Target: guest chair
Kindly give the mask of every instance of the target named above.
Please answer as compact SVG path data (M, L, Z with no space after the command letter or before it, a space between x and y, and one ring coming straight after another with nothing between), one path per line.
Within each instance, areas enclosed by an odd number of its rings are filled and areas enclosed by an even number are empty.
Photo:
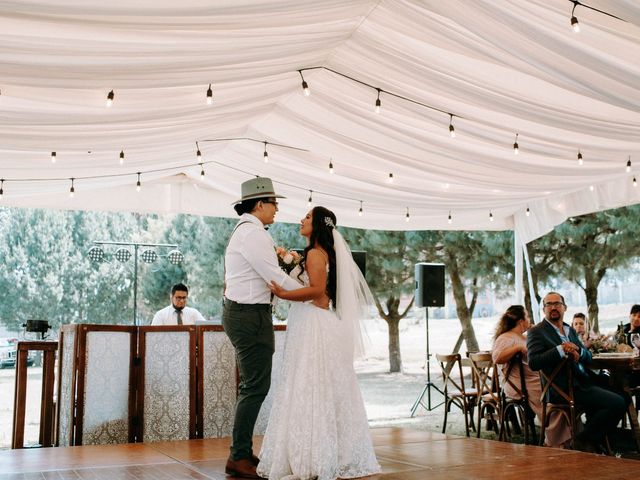
M466 436L470 436L469 426L475 430L473 423L473 410L477 393L476 388L466 388L462 367L462 360L459 353L447 355L436 354L436 358L440 366L443 380L443 390L445 399L444 404L444 417L442 433L446 432L448 413L452 405L458 406L464 415Z
M476 404L477 412L477 424L476 433L478 438L480 438L482 418L486 419L488 429L492 427L497 434L502 414L502 404L500 396L499 379L496 365L493 362L491 353L485 352L480 353L469 353L469 359L471 363L475 385L477 390Z
M524 443L528 445L535 436L534 414L529 405L529 397L527 389L522 355L518 352L510 361L507 365L501 383L500 395L502 408L500 422L499 440L503 441L507 441L511 434L509 427L509 419L518 419L523 426ZM512 372L517 370L519 373L520 382L514 382L511 378ZM507 395L505 388L508 384L512 388L511 396ZM528 437L531 431L531 439Z

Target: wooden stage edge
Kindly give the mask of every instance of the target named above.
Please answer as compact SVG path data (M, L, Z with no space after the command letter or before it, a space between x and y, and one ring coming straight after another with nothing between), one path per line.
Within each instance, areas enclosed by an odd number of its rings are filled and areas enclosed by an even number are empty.
M475 479L569 478L585 475L593 479L638 479L638 461L571 451L447 435L404 428L393 427L371 429L378 460L383 473L365 478L390 480ZM228 454L229 438L221 439L203 439L168 442L10 450L0 451L0 479L23 480L48 479L138 480L155 479L225 479L224 467ZM259 452L261 437L256 437L254 449Z

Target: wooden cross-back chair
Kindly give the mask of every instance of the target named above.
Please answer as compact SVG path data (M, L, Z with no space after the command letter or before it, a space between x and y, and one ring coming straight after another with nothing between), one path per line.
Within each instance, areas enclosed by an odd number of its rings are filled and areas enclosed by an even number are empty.
M475 401L477 410L477 422L476 433L478 438L480 438L482 418L486 419L488 429L493 428L496 433L498 433L502 411L502 404L500 395L499 380L497 368L492 359L491 353L487 352L470 352L468 355L472 368L474 381L477 392Z
M548 376L542 369L539 372L542 389L541 397L542 409L542 413L540 437L539 443L543 446L545 438L545 430L549 423L550 415L557 410L566 420L570 429L571 437L571 448L573 448L576 434L576 423L579 415L575 404L573 392L573 372L569 357L565 357L553 370ZM557 384L557 377L561 372L565 372L567 383L566 387L563 388ZM556 394L556 401L549 400L552 394Z
M499 440L506 441L510 438L511 434L509 427L509 420L515 416L523 426L524 444L532 443L529 438L529 433L531 433L531 440L535 439L535 428L534 419L535 415L529 404L529 395L527 390L525 374L523 361L521 353L516 353L507 364L502 377L500 394L502 405L500 424ZM512 373L517 370L521 381L517 382L512 379ZM506 392L507 385L512 388L512 393L509 397Z
M446 432L448 412L453 404L460 409L464 416L466 436L470 436L470 426L475 430L473 422L473 410L478 391L474 388L467 388L465 385L464 376L462 368L462 359L460 354L455 353L448 355L436 354L436 358L440 366L443 380L443 390L445 399L444 404L444 417L442 433Z

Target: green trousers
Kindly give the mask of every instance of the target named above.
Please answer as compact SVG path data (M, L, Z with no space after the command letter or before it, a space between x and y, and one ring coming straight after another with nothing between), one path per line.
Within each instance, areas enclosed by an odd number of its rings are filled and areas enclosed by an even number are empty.
M232 460L239 460L245 458L250 458L253 453L252 448L252 438L256 420L262 404L270 388L272 365L272 357L275 350L275 342L272 322L271 305L267 304L241 304L225 299L222 322L224 329L235 350L240 376L240 382L238 391L232 436L231 453Z

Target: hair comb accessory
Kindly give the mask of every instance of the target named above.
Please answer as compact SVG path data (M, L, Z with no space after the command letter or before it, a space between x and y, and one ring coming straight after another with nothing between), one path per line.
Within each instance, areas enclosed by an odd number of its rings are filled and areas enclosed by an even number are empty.
M333 221L330 217L325 217L324 220L326 226L333 228L335 228L335 225Z

